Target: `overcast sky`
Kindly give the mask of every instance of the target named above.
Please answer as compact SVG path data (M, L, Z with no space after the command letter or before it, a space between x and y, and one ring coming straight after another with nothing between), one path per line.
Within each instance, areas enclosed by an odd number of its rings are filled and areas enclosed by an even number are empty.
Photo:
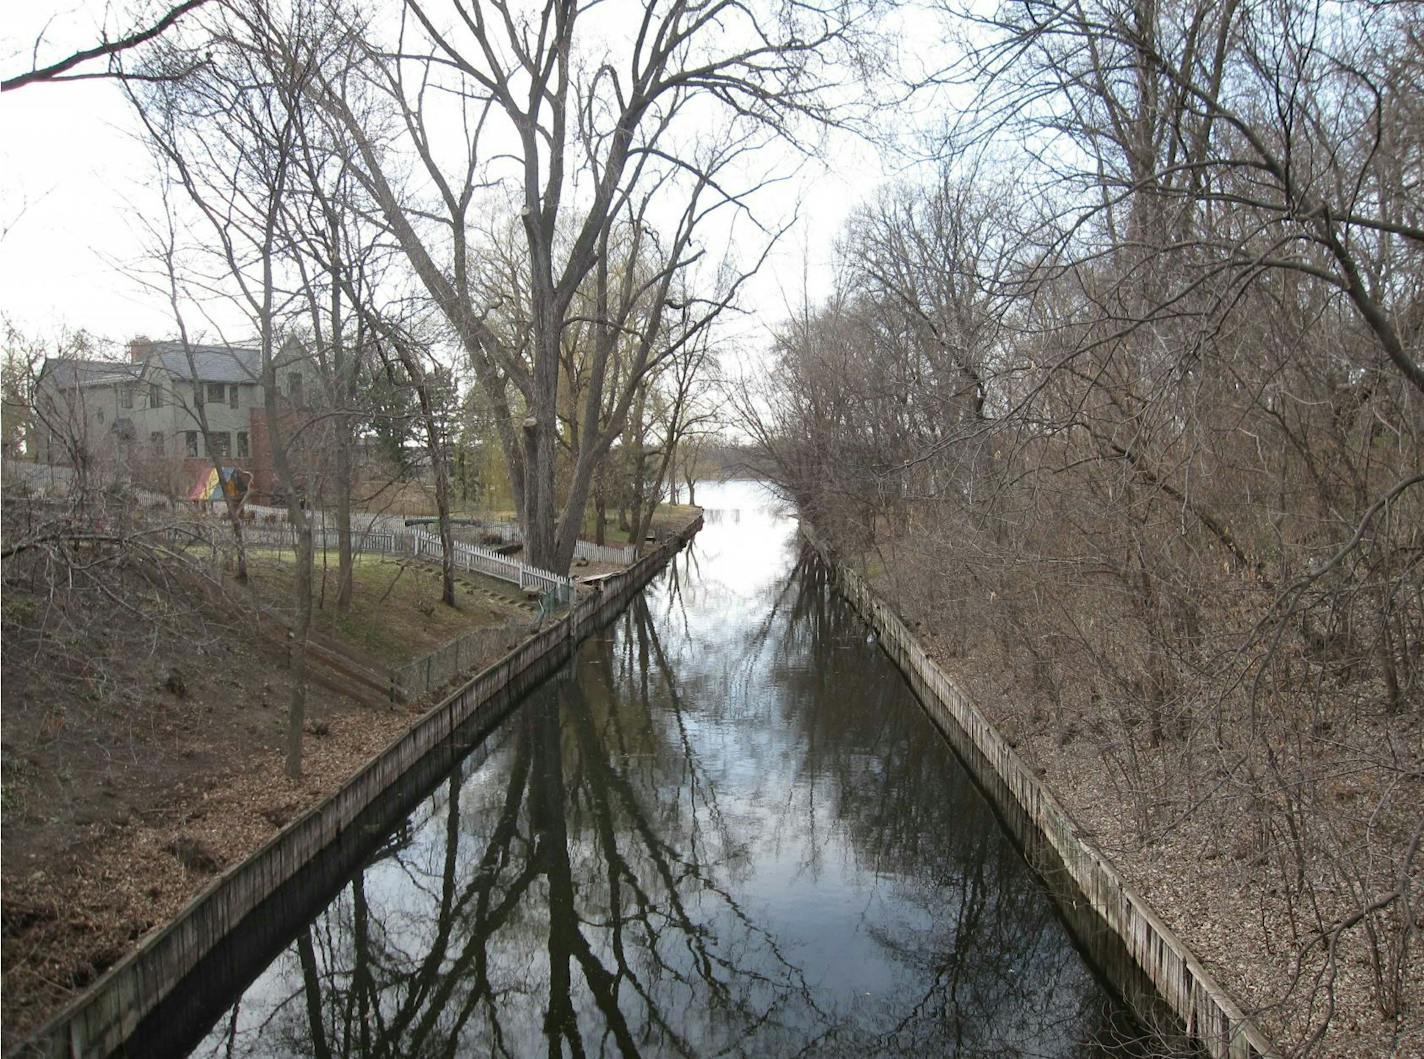
M117 83L101 80L33 85L0 95L0 311L30 338L52 339L64 329L83 329L120 343L136 335L169 336L175 329L162 293L147 289L140 278L147 269L141 217L159 215L154 164L137 134L137 123ZM798 184L782 191L779 208L787 212L800 205L801 220L743 300L762 327L784 315L787 300L799 300L806 275L813 295L826 287L835 237L853 207L885 180L892 169L870 145L842 136L830 148L826 166L808 166ZM97 41L104 6L10 2L0 23L0 72L10 75L30 67L36 35L46 33L41 63Z

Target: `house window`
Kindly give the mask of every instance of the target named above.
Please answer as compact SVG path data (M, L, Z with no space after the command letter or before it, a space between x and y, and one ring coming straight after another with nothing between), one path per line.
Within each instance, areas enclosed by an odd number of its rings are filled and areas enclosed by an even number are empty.
M136 387L131 384L124 384L119 387L119 397L121 409L132 409L134 406L134 394Z
M96 419L99 424L103 424L105 421L105 411L101 408L96 411Z
M288 397L291 404L297 407L301 407L303 403L303 386L302 375L299 373L291 373L288 378Z
M226 396L226 388L225 384L219 383L208 383L206 396L208 401L221 404Z
M231 384L228 390L228 400L230 408L235 409L239 408L239 386L236 384Z
M150 432L150 447L154 456L161 457L164 453L164 434L161 432Z
M227 432L210 432L208 436L208 455L215 457L227 457L231 455L231 435Z
M154 409L163 407L163 393L162 386L157 383L151 383L149 387L149 407Z
M239 432L236 435L237 457L244 458L250 456L249 437L247 432Z
M185 431L185 437L186 455L190 457L198 457L198 431Z
M132 419L128 418L120 417L115 419L114 428L115 433L121 441L129 442L135 439L136 433Z

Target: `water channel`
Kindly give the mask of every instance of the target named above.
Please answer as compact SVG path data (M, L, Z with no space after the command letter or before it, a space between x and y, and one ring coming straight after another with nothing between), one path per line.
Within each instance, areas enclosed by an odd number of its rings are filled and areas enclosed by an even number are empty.
M226 1010L193 1053L200 1056L635 1055L1134 1056L1135 1024L1084 963L1045 892L896 670L818 576L798 565L794 522L759 485L733 482L699 487L706 527L620 619L584 644L571 663L512 710Z

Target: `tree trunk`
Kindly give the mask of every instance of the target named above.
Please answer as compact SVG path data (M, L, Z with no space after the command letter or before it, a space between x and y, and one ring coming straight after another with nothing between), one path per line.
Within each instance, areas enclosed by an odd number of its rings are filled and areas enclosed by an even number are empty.
M429 377L420 361L418 352L411 349L401 337L392 335L391 344L415 387L426 435L426 443L435 483L436 501L442 551L442 602L452 607L457 607L454 586L453 536L451 531L449 501L449 474Z
M526 561L532 566L561 573L557 568L557 546L555 520L555 426L552 407L525 422L525 543Z
M450 518L449 491L449 477L428 377L412 357L405 362L407 369L417 381L417 392L425 427L428 453L434 478L439 530L442 552L442 602L451 607L457 607L454 585L453 537Z
M205 400L198 400L204 383L200 381L184 316L181 310L172 248L169 247L166 255L169 283L169 303L179 330L179 334L193 386L194 403L193 414L198 423L205 449L213 460L213 466L218 476L219 487L233 532L236 548L236 580L244 584L248 578L247 558L238 501L235 495L229 494L222 481L220 458L212 455ZM170 396L177 399L176 387Z
M337 445L336 458L336 515L338 538L339 562L336 608L339 613L349 612L352 600L353 586L354 556L351 520L352 469L351 434L345 419L338 419L336 434Z
M233 533L236 549L236 581L244 583L248 580L247 561L243 531L238 500L233 496L228 496L224 488L224 499Z
M634 463L635 470L632 483L632 493L629 504L631 514L629 531L630 543L641 550L641 542L645 534L644 507L646 498L643 478L645 460L640 452L635 458Z
M276 371L272 346L274 341L269 305L264 313L262 342L264 409L274 468L287 498L288 519L293 531L296 568L294 580L294 618L289 649L289 669L292 684L288 718L286 770L290 779L300 779L302 771L302 745L306 691L306 652L312 609L313 553L310 521L297 487L283 432L278 404ZM264 278L271 291L270 263Z
M300 779L302 771L302 744L306 691L306 654L312 607L313 553L310 521L297 487L283 432L278 403L273 331L270 300L272 287L270 258L264 269L264 290L269 293L262 317L262 349L264 409L274 468L287 497L288 518L295 537L294 618L289 651L289 666L292 685L288 719L286 769L289 778Z
M432 422L429 446L435 482L436 499L442 552L442 602L451 607L457 607L454 583L453 533L451 523L448 476L442 452Z

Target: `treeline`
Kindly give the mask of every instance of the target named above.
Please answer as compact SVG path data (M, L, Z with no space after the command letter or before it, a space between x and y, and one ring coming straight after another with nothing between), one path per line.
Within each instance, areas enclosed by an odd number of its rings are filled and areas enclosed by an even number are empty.
M1424 22L1417 7L1287 0L1143 2L1037 0L946 15L963 56L920 86L966 104L934 145L940 160L934 179L888 187L844 229L836 291L781 327L769 389L746 409L784 489L844 556L872 574L1012 729L1057 745L1103 772L1136 849L1202 826L1242 868L1262 928L1249 944L1286 971L1270 988L1273 1024L1292 1051L1333 1050L1352 1032L1333 1017L1338 992L1358 991L1394 1041L1419 1041L1421 722L1424 712L1424 122Z
M317 439L330 456L326 488L341 537L338 606L349 597L355 451L360 443L403 428L429 468L444 550L443 600L455 604L450 503L468 468L451 468L452 370L468 383L462 418L494 453L523 529L528 563L565 574L592 505L599 539L611 506L639 541L656 505L716 425L717 403L708 399L720 339L718 325L783 229L758 211L762 191L781 180L825 124L841 120L841 70L860 68L862 5L781 0L750 6L683 0L652 4L462 2L365 5L337 0L196 0L143 27L6 81L7 87L46 92L45 81L107 75L123 88L155 160L162 207L145 217L151 281L189 358L204 341L259 349L266 438L296 543L289 771L299 773L304 651L311 617L312 511L302 496L311 465L301 448ZM323 394L310 415L293 417L283 401L296 358L315 364ZM243 577L242 521L231 497L227 508ZM201 400L193 400L196 429L210 435Z
M280 338L298 328L332 370L337 415L360 391L358 364L364 349L411 380L429 441L440 509L447 507L448 471L439 458L431 394L432 347L452 349L473 392L525 530L530 563L566 572L590 502L607 503L610 452L639 471L630 503L635 530L671 472L677 439L710 419L702 398L713 366L716 325L770 245L765 231L733 251L724 230L776 176L762 156L768 147L796 142L797 129L829 119L833 108L820 71L852 46L852 10L787 3L754 10L681 3L626 8L641 30L627 39L607 38L586 5L410 5L390 16L333 0L215 0L192 11L124 73L124 84L160 162L173 209L157 232L175 309L221 295L247 319L268 363Z
M566 572L590 503L601 512L616 499L635 531L675 473L678 439L709 434L718 324L781 231L757 213L761 192L782 178L818 128L840 116L836 71L860 53L859 5L776 3L749 8L683 2L624 6L634 32L609 36L590 5L418 4L383 13L335 0L208 0L182 4L150 27L6 81L30 91L72 76L109 76L122 86L155 159L163 209L145 218L152 284L171 309L174 333L185 348L217 340L260 346L264 392L276 398L294 348L320 368L329 444L340 468L359 432L379 435L402 422L427 450L439 507L447 508L450 368L469 386L464 419L498 455L502 481L525 526L531 563ZM269 426L282 490L296 506L300 473L289 465L291 425L274 409Z

